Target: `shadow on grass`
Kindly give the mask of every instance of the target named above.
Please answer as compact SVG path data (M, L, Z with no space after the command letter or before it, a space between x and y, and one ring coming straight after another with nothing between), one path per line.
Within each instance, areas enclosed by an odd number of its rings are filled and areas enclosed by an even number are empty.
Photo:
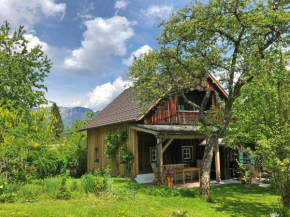
M134 190L147 195L163 197L182 197L197 198L198 196L198 189L172 189L165 186L150 186L150 187L139 184L129 179L114 179L113 182L116 188L117 187L125 188L128 190Z
M226 212L233 216L269 216L273 211L276 207L278 200L278 196L277 192L272 189L259 187L260 186L250 186L247 190L244 185L237 185L234 184L230 185L219 186L213 187L212 195L214 202L216 211L222 212Z

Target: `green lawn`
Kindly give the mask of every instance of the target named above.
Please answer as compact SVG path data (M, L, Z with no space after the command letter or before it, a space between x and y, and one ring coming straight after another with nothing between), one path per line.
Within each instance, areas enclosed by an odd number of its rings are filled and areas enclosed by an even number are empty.
M208 216L212 217L221 216L267 216L275 210L278 202L279 197L275 191L271 189L254 186L250 186L247 191L244 185L223 185L212 188L212 202L210 203L201 200L197 197L198 193L198 189L177 190L171 190L164 187L146 187L138 184L127 179L115 178L109 179L109 190L101 195L97 196L92 195L77 194L73 195L73 199L66 201L49 199L44 197L40 198L37 202L29 203L22 203L0 204L0 216L51 216L64 217L83 216L87 217L94 216L173 216L173 212L185 210L188 216Z

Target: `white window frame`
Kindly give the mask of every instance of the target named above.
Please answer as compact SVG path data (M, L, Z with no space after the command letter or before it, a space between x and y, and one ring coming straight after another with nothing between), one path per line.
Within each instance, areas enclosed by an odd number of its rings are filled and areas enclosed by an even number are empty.
M157 151L155 147L150 147L150 158L151 162L157 162Z
M193 161L193 146L182 146L182 158L183 162Z

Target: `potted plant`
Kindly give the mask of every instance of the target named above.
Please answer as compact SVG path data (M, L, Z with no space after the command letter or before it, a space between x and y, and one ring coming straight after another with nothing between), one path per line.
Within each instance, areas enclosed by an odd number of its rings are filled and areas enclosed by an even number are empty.
M165 174L164 181L165 185L170 188L173 188L173 176L172 176L174 173L174 171L170 170L165 170L164 173Z

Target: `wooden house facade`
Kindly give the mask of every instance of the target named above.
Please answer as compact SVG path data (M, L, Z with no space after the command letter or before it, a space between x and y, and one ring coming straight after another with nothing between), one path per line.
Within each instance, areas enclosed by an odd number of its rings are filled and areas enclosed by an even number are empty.
M198 111L185 103L182 98L177 96L167 100L161 100L153 103L146 108L141 106L135 102L132 87L125 90L114 100L80 130L86 130L88 135L87 148L87 168L88 172L98 168L102 168L111 167L112 173L116 172L115 166L104 154L106 146L105 135L113 132L117 129L127 132L128 136L127 143L127 148L134 154L134 162L129 175L136 177L146 174L152 174L151 163L156 161L161 174L163 165L168 164L178 164L182 163L192 167L201 167L205 145L205 135L199 132L198 119ZM233 161L231 151L222 141L216 145L215 156L212 166L212 179L219 176L223 179L230 178L230 163ZM227 100L227 94L210 74L207 84L211 91L211 98L208 103L207 110L212 106L218 106L216 101L215 94L216 91L223 100ZM188 98L197 104L201 104L205 91L197 88L186 93ZM121 175L125 174L124 166L120 164L119 171Z

